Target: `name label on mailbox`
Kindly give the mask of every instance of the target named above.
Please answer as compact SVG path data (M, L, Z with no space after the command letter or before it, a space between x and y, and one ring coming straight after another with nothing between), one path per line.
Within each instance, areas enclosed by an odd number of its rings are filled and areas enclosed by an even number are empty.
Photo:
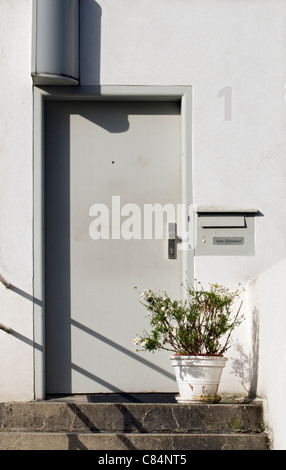
M216 245L244 245L244 237L213 237L213 244Z

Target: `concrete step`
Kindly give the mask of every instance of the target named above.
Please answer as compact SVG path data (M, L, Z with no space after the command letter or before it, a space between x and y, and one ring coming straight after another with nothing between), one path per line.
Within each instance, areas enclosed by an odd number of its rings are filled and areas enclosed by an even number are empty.
M181 433L194 432L253 432L258 433L264 430L262 405L258 404L202 404L188 405L184 404L136 403L64 403L41 401L42 402L10 403L0 403L0 430L8 431L19 430L23 431L68 432L105 432L136 433L177 432Z
M187 449L250 449L263 450L268 448L268 438L264 431L263 410L261 403L255 402L244 404L231 403L203 404L154 403L90 402L79 399L72 398L67 400L49 400L45 401L0 403L0 449L95 449L99 450L152 449L164 450Z
M102 450L116 450L120 451L124 450L133 451L143 450L176 451L205 450L267 450L268 446L267 437L265 433L256 434L254 433L247 433L241 434L237 433L227 434L223 433L201 434L170 433L166 434L160 433L143 434L135 433L70 433L48 432L2 432L0 435L0 450Z

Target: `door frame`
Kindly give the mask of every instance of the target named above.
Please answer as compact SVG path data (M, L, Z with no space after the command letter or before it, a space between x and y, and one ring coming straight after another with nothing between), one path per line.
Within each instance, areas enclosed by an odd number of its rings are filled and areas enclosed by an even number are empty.
M72 87L58 86L38 87L34 86L34 93L33 125L34 135L33 161L34 171L34 194L33 209L34 229L33 238L34 244L33 257L33 296L34 300L33 307L34 337L34 399L45 399L45 293L44 238L45 234L44 219L44 196L45 192L44 181L44 127L45 101L59 101L105 101L109 100L116 101L181 101L181 142L182 164L181 180L182 194L182 202L185 206L190 228L193 234L193 224L189 217L187 208L193 204L192 141L192 86L86 86ZM191 283L194 278L194 247L192 243L190 249L182 251L182 278Z

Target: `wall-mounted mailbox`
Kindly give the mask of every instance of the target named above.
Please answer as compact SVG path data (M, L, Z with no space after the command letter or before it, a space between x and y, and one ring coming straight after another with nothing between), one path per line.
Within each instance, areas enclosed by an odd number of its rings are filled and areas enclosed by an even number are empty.
M31 73L35 85L78 85L79 81L79 0L33 0L33 27L32 50L32 69Z
M197 211L197 234L195 254L203 256L249 256L255 254L254 217L257 211L252 209L252 210L240 212L228 211Z

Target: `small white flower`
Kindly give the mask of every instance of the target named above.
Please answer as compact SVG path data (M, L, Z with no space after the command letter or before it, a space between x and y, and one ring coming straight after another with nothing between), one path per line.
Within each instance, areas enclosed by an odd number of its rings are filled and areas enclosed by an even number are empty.
M136 345L139 343L140 339L139 338L135 338L134 340L133 338L133 344Z
M174 335L174 337L177 333L177 327L175 326L173 326L173 329L171 331L172 335Z
M161 307L161 311L165 311L165 307Z

